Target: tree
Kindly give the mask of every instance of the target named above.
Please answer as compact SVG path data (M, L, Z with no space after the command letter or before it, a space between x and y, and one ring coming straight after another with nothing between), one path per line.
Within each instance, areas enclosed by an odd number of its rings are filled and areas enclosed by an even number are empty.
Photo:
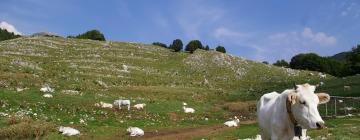
M181 40L179 39L175 39L172 44L171 44L169 48L175 51L176 52L178 52L182 50L183 48L183 44Z
M205 47L205 50L208 50L206 51L210 50L209 46L207 44Z
M163 43L159 42L153 42L152 45L159 46L165 48L167 48L167 45Z
M75 38L82 39L89 39L94 40L105 41L105 38L103 34L98 30L91 30L89 31L88 31L75 37Z
M12 32L9 32L5 29L1 29L0 27L0 41L12 39L20 37L20 35L16 35Z
M350 66L351 71L349 72L352 74L359 74L360 72L360 44L358 45L356 46L358 47L354 47L351 52L347 58L348 61Z
M289 63L283 59L282 60L278 60L274 63L273 64L274 66L285 67L289 67Z
M345 62L336 60L330 58L324 57L322 57L314 53L309 53L307 54L299 54L295 56L291 59L290 66L290 68L296 69L309 70L323 72L328 73L335 76L344 76L349 75L348 68L347 64Z
M226 53L226 51L225 47L221 46L217 46L219 47L216 47L216 51L224 53Z
M185 51L190 51L188 52L193 53L196 49L203 48L203 47L200 41L198 40L193 40L189 42L186 46Z
M263 61L262 63L268 65L266 64L270 64L266 61Z

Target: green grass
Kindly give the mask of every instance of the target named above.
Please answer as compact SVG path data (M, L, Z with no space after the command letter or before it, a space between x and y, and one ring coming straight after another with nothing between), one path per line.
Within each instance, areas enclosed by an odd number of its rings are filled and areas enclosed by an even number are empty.
M0 42L0 111L12 115L27 112L26 116L35 121L41 120L56 126L71 126L80 130L82 134L79 138L90 139L111 139L125 136L125 129L130 126L138 126L148 131L206 126L223 123L223 121L234 115L251 115L241 112L225 109L224 104L231 103L235 105L240 102L258 99L262 94L273 91L281 92L285 89L290 88L293 83L304 83L317 84L321 79L317 76L311 76L309 71L287 69L264 64L213 51L198 50L191 54L183 52L175 52L156 46L137 43L112 42L44 37L28 38L24 37ZM139 103L147 103L145 109L141 111L117 111L110 109L103 109L93 106L97 102L102 101L110 103L119 98L132 100L132 104ZM44 98L39 90L44 84L48 84L55 89L54 98ZM195 109L197 113L189 115L182 112L182 102L187 102L189 106ZM46 139L71 139L55 132L42 136ZM331 92L339 80L329 75L327 80L334 81L334 86L322 87L322 90L330 90L329 94L341 92ZM61 92L64 90L78 90L82 95L68 95ZM0 117L0 128L9 127L6 123L7 117ZM129 65L129 72L123 72L122 64ZM175 113L177 121L171 120L169 113ZM251 125L244 128L255 132L256 127ZM21 92L16 92L16 88L25 88L29 88ZM80 119L84 119L88 125L78 123ZM100 85L95 81L101 81L105 83L106 87ZM223 137L229 137L234 134L230 132ZM209 117L210 121L204 121L204 117ZM354 86L352 95L358 87Z
M320 87L319 90L322 91L326 92L334 96L343 96L348 97L346 96L353 97L360 97L360 75L354 75L356 76L352 76L341 78L332 79L326 80L324 81L325 85ZM349 86L352 88L349 90L344 90L344 86Z
M356 117L351 117L353 118L342 118L325 120L326 125L327 127L326 129L318 130L308 130L307 133L311 138L315 140L319 140L323 137L325 137L329 140L359 140L360 138L360 118ZM206 139L209 140L232 140L250 138L255 138L256 135L259 134L259 129L257 124L252 124L248 125L241 125L238 128L221 133L204 137L195 138L194 140Z

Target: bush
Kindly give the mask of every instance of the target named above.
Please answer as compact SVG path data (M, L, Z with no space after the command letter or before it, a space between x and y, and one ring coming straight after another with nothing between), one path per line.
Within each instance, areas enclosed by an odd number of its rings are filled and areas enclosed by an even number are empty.
M9 126L0 128L0 139L40 139L40 137L44 136L52 132L56 132L56 127L54 124L42 121L34 121L29 119L17 120L12 120L15 118L10 118L9 122Z
M289 63L286 61L282 59L283 60L278 60L274 63L273 64L274 66L285 67L287 67L285 68L289 67Z
M182 50L183 48L183 44L181 40L179 39L175 39L172 44L171 44L169 48L175 51L176 52L178 52Z
M217 46L219 47L216 47L216 51L224 53L226 53L226 51L225 47L221 46Z
M209 46L207 44L204 49L204 50L208 50L206 51L210 50Z
M167 45L163 43L158 42L154 42L153 44L152 42L152 45L159 46L165 48L167 48Z
M98 30L92 30L88 31L84 33L74 37L74 38L83 39L89 39L94 40L105 41L105 38L103 34ZM68 38L72 38L74 36L68 36Z
M185 51L190 51L188 52L192 53L197 49L202 49L203 47L200 41L198 40L193 40L189 42L186 46Z

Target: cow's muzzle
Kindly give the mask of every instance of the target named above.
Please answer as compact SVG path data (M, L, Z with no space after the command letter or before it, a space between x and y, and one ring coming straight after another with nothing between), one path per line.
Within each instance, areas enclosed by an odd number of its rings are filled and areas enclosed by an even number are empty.
M321 129L325 128L325 126L323 122L318 122L316 123L317 129Z

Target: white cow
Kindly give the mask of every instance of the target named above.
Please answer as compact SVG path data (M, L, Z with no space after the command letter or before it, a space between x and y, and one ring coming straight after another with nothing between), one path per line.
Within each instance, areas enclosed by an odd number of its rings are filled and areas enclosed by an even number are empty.
M127 130L128 133L130 133L130 136L143 136L144 135L144 131L141 129L137 127L129 127Z
M235 115L234 120L228 121L227 121L223 124L229 127L237 127L240 121L239 120Z
M106 103L101 101L98 103L93 104L97 107L106 108L113 108L113 104L109 103Z
M134 109L135 108L139 110L142 109L147 105L144 103L140 103L142 104L138 104L134 105Z
M80 133L81 132L75 129L70 127L66 127L60 126L59 131L60 133L61 131L63 135L70 136L79 135Z
M183 106L183 109L185 113L194 113L196 111L192 108L190 108Z
M43 97L48 98L53 98L53 95L51 94L47 94L49 93L45 94L44 93Z
M118 106L118 109L121 109L121 106L127 106L128 110L130 110L130 100L124 100L118 99L120 100L115 100L113 104L115 105L113 106Z
M281 94L274 92L263 95L257 105L257 111L258 121L261 131L261 135L263 140L290 140L295 136L294 127L297 123L300 126L305 129L320 129L324 128L324 122L320 116L317 108L318 104L324 104L330 100L330 96L325 93L314 93L316 87L308 84L304 84L302 85L298 85L293 89L284 90Z
M48 92L52 92L50 93L54 92L54 89L50 88L50 86L48 85L44 85L41 89L40 87L40 91L45 93Z
M326 74L321 73L317 74L320 76L318 77L325 79L326 78Z

